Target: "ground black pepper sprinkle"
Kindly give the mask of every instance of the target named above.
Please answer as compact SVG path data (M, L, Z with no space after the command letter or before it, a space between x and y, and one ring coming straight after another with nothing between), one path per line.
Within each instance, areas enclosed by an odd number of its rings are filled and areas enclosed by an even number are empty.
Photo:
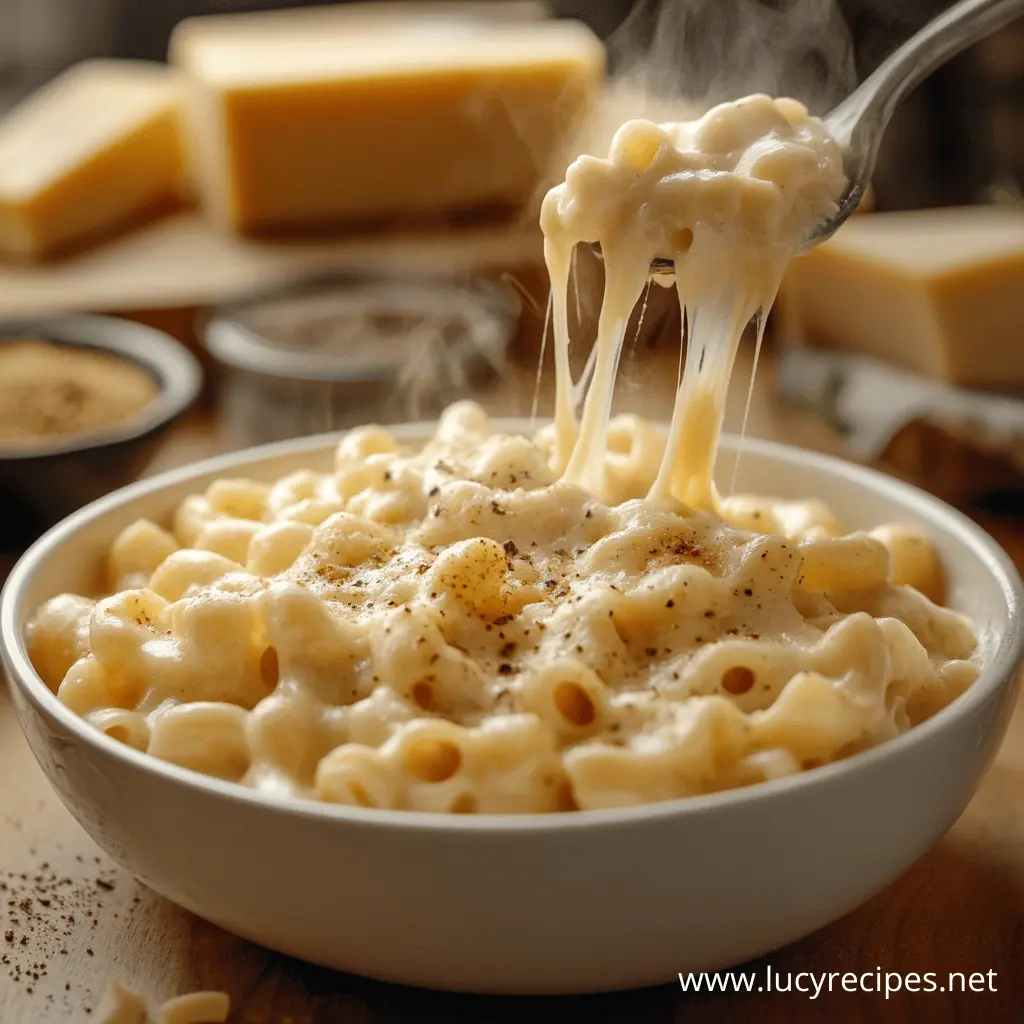
M99 873L88 879L77 879L55 872L48 861L42 861L34 871L19 872L0 870L0 892L6 893L5 908L7 915L3 933L5 950L0 959L0 966L9 979L1 984L13 983L38 999L45 997L39 986L50 976L48 967L58 956L67 957L76 946L80 949L86 922L90 931L96 930L104 911L103 896L115 890L116 882L101 857L94 857ZM65 995L63 1006L68 1020L78 1019L84 1003L92 1000L94 994L85 990L72 996ZM72 992L71 982L64 982L63 993ZM54 1003L54 993L45 993L46 1001ZM77 864L85 864L86 859L76 854ZM137 894L132 903L137 906L141 899ZM30 848L29 855L35 857L37 852ZM96 955L90 948L88 955Z

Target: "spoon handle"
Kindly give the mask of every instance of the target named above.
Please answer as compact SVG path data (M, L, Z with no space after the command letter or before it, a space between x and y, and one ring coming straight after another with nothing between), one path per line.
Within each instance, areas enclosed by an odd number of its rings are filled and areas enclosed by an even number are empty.
M867 181L873 172L881 136L894 111L903 98L937 68L969 46L1008 24L1024 13L1024 0L961 0L925 26L895 51L852 93L827 116L829 130L848 153L847 175L854 181Z

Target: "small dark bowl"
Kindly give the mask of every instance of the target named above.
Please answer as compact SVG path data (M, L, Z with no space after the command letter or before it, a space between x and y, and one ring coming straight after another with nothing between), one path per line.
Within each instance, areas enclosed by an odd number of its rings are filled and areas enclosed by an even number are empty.
M0 439L0 520L4 524L6 544L21 546L76 509L136 479L152 457L169 425L189 407L200 392L203 378L200 364L183 346L169 336L152 328L117 318L86 315L69 315L0 322L0 345L19 339L36 339L60 345L103 352L131 362L157 380L158 394L137 414L109 427L75 436L44 437L30 447L5 446Z

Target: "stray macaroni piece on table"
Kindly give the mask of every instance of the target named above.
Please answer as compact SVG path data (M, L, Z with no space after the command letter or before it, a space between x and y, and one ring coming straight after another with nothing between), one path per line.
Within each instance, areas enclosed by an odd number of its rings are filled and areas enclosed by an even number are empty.
M218 991L198 991L174 997L161 1004L158 1011L157 1024L223 1024L227 1020L230 1009L230 999L226 993Z
M100 1004L95 1013L96 1024L146 1024L148 1016L148 1004L141 995L115 981L111 981L108 985Z
M230 999L227 993L219 991L198 991L171 998L162 1003L157 1010L157 1024L223 1024L228 1018L230 1010ZM149 1019L149 1009L147 1001L138 993L115 981L111 981L108 986L103 999L95 1014L96 1024L146 1024Z
M929 541L906 526L849 535L823 504L731 497L706 510L647 494L665 449L664 435L636 417L614 417L599 494L560 478L552 429L531 438L494 433L481 408L465 401L447 409L426 446L407 450L383 427L359 428L339 440L333 472L298 471L272 483L224 479L182 502L171 523L137 522L116 538L109 556L110 597L56 596L37 611L28 630L34 665L62 702L107 735L173 764L270 793L364 807L446 813L522 814L623 807L718 791L790 775L882 743L934 715L976 679L975 635L965 618L934 603L942 569Z

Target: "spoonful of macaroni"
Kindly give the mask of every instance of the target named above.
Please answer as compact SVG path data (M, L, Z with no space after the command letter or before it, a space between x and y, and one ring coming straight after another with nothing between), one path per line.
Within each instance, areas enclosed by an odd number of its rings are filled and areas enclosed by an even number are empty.
M933 71L969 46L1006 25L1024 13L1024 0L960 0L903 44L824 119L808 118L807 122L826 135L839 147L845 186L835 203L797 243L796 250L805 249L829 239L859 205L873 173L882 136L898 104ZM680 165L672 174L691 173L707 176L726 169L763 178L764 163L735 161L730 168L722 168L722 153L707 148L705 133L684 131L709 120L721 121L721 108L717 108L699 122L664 126L667 140L680 147ZM672 275L677 253L671 245L651 259L651 272L656 275ZM765 120L763 137L756 141L759 156L778 153L777 124ZM653 139L632 145L632 159L643 163L645 145L652 160L655 155ZM599 240L590 242L597 255L603 255ZM777 157L768 157L769 166Z

